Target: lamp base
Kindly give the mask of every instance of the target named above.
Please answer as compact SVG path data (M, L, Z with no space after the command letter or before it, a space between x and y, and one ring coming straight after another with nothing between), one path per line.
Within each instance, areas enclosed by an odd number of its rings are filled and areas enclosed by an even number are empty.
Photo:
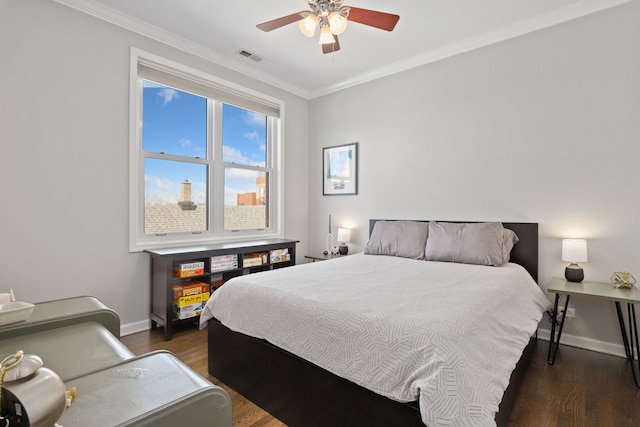
M342 243L341 245L340 243L338 250L339 248L339 253L340 255L344 255L348 254L348 247L346 244Z
M571 263L570 265L565 268L565 277L567 281L574 282L582 282L584 278L584 271L579 265L575 263Z

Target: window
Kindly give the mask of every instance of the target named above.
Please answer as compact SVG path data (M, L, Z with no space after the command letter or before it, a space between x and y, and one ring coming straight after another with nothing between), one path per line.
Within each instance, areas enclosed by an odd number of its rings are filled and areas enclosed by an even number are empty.
M130 245L132 250L181 244L200 244L205 241L231 240L281 235L281 179L280 102L202 73L136 50L132 50L131 143L131 182Z
M222 115L222 132L223 160L225 168L224 179L225 184L224 197L224 230L260 229L268 227L268 184L269 171L267 167L267 119L265 115L224 104Z

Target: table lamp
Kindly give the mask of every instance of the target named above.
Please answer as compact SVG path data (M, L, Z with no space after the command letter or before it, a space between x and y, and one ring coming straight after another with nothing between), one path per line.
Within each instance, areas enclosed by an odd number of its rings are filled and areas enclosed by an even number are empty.
M584 273L582 268L576 263L581 262L587 262L587 241L583 239L562 239L562 260L570 263L565 269L565 277L567 281L574 282L581 282L584 278Z
M338 228L337 241L341 243L340 244L338 249L340 255L346 255L348 252L348 247L346 243L350 242L350 232L351 230L347 228Z

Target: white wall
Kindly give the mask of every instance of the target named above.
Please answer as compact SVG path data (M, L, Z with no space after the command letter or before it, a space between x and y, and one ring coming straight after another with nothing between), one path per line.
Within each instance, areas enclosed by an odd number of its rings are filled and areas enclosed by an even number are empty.
M319 98L311 101L310 144L310 248L323 251L329 213L333 215L334 226L357 226L352 250L362 250L367 242L368 218L532 221L540 223L540 282L543 287L552 276L563 276L564 265L559 256L562 237L584 237L589 239L589 262L584 264L586 279L607 281L612 271L629 270L640 280L640 198L638 192L640 177L640 27L640 2L632 3ZM575 342L581 345L620 352L621 341L613 305L574 298L577 318L566 325L564 342ZM359 196L321 196L321 147L360 142Z
M301 239L300 251L304 254L307 240L308 182L307 164L298 160L308 158L308 101L224 68L47 0L24 1L3 1L0 13L0 179L2 185L0 212L0 293L13 287L19 299L33 302L80 295L95 295L119 313L125 331L148 326L149 310L149 258L146 253L128 253L128 206L129 58L131 45L285 101L285 207L286 237Z
M0 16L0 155L0 292L13 286L21 300L36 301L80 295L96 295L120 314L123 324L131 329L147 325L149 301L149 262L146 254L128 253L128 90L129 50L132 45L286 101L285 144L286 236L300 239L299 258L312 250L323 251L328 214L332 214L334 226L356 226L352 251L361 250L366 243L368 218L392 218L535 221L540 223L540 281L543 286L553 276L561 276L565 263L559 260L561 237L588 237L590 262L583 265L588 279L607 281L612 271L629 270L640 279L640 235L638 194L640 141L640 26L640 3L634 2L577 20L411 70L308 102L243 75L46 0L3 1ZM321 147L360 142L360 191L358 196L321 196ZM574 335L580 345L618 346L620 338L612 305L574 299L578 317L567 325L565 334Z

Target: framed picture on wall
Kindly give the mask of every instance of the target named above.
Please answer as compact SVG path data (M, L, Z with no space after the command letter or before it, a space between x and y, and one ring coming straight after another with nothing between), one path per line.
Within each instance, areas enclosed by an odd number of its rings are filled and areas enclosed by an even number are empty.
M357 184L358 154L358 142L344 145L328 147L323 148L323 195L356 195L358 188Z

